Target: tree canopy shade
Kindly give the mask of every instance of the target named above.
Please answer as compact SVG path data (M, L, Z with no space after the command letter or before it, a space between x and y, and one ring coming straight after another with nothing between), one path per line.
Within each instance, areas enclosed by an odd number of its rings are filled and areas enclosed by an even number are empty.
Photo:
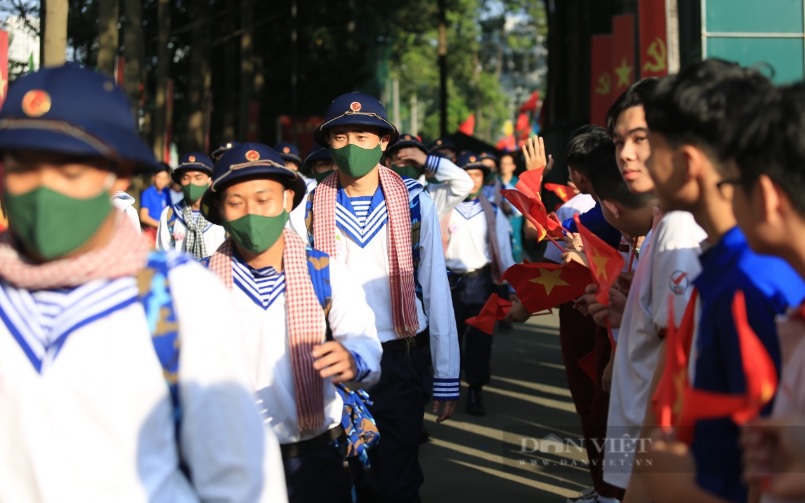
M277 139L279 116L321 116L334 96L356 89L379 96L398 120L400 129L415 127L429 139L439 134L439 71L437 63L437 1L413 0L406 2L382 2L309 0L61 0L68 3L67 58L111 74L122 57L125 62L125 88L139 114L143 134L151 140L157 153L164 152L164 132L170 127L165 108L173 100L172 139L182 151L208 148L226 140L253 138L273 145ZM475 114L475 136L494 143L519 104L506 85L507 74L532 71L539 65L535 49L548 34L543 0L446 0L448 28L448 131L453 131L471 114ZM41 16L39 1L0 0L0 11L34 20ZM412 108L416 109L417 123L412 125ZM169 79L173 82L172 94L167 97Z

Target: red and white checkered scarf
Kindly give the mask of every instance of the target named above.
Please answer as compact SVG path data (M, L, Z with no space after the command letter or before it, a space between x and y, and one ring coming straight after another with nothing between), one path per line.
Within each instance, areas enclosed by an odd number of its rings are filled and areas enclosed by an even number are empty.
M419 325L415 301L414 273L411 240L411 227L408 190L401 177L389 169L381 165L379 169L380 186L384 195L388 214L389 244L389 275L394 327L398 337L404 338L416 335ZM332 257L336 257L335 230L336 197L338 189L338 176L330 176L317 186L314 193L312 212L313 216L313 232L315 248L323 251Z
M325 424L324 411L323 383L319 372L313 368L314 359L312 354L313 347L324 342L326 330L326 323L322 307L315 292L309 275L304 241L294 232L286 228L283 232L284 241L283 264L286 286L286 320L294 380L299 431L318 430ZM209 268L231 289L233 285L233 242L229 237L211 257Z
M17 287L29 290L37 290L75 287L97 279L114 279L134 275L146 265L150 250L150 246L146 239L138 233L128 221L123 221L122 215L116 215L115 227L109 242L101 248L73 257L54 260L38 264L32 263L22 256L15 246L14 240L9 230L0 234L0 278Z

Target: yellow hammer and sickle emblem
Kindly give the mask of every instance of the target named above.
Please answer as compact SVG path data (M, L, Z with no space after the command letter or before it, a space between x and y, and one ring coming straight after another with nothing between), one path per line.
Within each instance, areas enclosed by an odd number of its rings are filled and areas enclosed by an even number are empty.
M611 78L608 72L607 73L601 74L598 79L598 84L595 89L595 93L601 95L608 95L611 90Z
M643 73L654 73L666 70L667 66L666 62L667 56L667 51L665 43L660 37L657 37L649 46L646 52L650 59L643 65Z

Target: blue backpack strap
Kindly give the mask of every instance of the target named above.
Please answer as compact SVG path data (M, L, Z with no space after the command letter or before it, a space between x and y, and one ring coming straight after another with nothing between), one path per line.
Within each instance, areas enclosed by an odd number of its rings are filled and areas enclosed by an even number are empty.
M171 268L191 260L184 255L178 254L169 255L163 252L153 252L149 255L146 267L139 271L136 276L140 301L143 305L149 329L151 333L153 346L161 365L166 383L170 393L177 443L179 438L179 430L182 417L182 412L177 381L180 349L179 326L168 280L168 274Z
M415 294L423 303L423 297L422 288L418 280L418 270L421 259L420 252L421 221L420 194L409 199L409 206L411 222L411 240L415 287Z
M169 206L167 211L166 218L166 222L168 229L170 235L173 236L174 229L176 220L177 220L177 215L175 210L173 206Z

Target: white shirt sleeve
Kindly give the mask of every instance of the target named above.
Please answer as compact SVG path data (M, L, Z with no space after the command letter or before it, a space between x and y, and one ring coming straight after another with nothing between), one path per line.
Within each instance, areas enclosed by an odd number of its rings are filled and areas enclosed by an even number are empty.
M156 246L156 250L162 251L173 250L173 240L168 228L167 221L168 210L173 211L172 207L170 206L164 208L160 215L155 246Z
M190 468L192 483L200 501L240 502L245 503L287 501L283 468L274 436L267 435L243 366L238 362L238 338L229 337L233 326L230 296L218 279L198 264L188 263L172 269L169 278L180 328L181 349L178 379L182 413L180 439L182 457ZM199 292L204 292L204 302L199 302Z
M360 382L362 387L367 387L377 382L380 377L380 363L382 355L382 347L377 335L374 313L367 303L364 292L360 285L350 277L345 265L332 259L329 266L332 291L332 302L328 317L334 339L342 344L348 350L361 359L365 367L358 364L359 374L355 381Z
M123 210L124 215L139 234L143 233L142 232L139 218L137 214L137 210L134 207L130 206Z
M459 396L459 346L451 295L447 276L437 211L433 201L426 195L420 193L421 226L420 239L420 262L417 277L423 293L423 308L429 321L430 341L434 377L433 400L457 400Z
M473 187L472 180L465 170L456 165L448 159L437 156L429 155L426 161L425 169L428 174L433 174L436 183L429 183L427 189L435 204L439 218L444 216L469 195Z
M675 325L679 326L694 287L691 281L699 275L701 268L699 257L701 251L700 242L706 238L704 231L698 226L690 213L677 211L667 214L659 223L655 231L657 235L653 257L651 304L652 320L656 334L668 327L668 307L671 300L674 305Z
M496 237L501 256L500 258L502 269L501 273L506 271L509 268L515 264L511 247L511 235L512 231L508 218L499 207L496 211Z

